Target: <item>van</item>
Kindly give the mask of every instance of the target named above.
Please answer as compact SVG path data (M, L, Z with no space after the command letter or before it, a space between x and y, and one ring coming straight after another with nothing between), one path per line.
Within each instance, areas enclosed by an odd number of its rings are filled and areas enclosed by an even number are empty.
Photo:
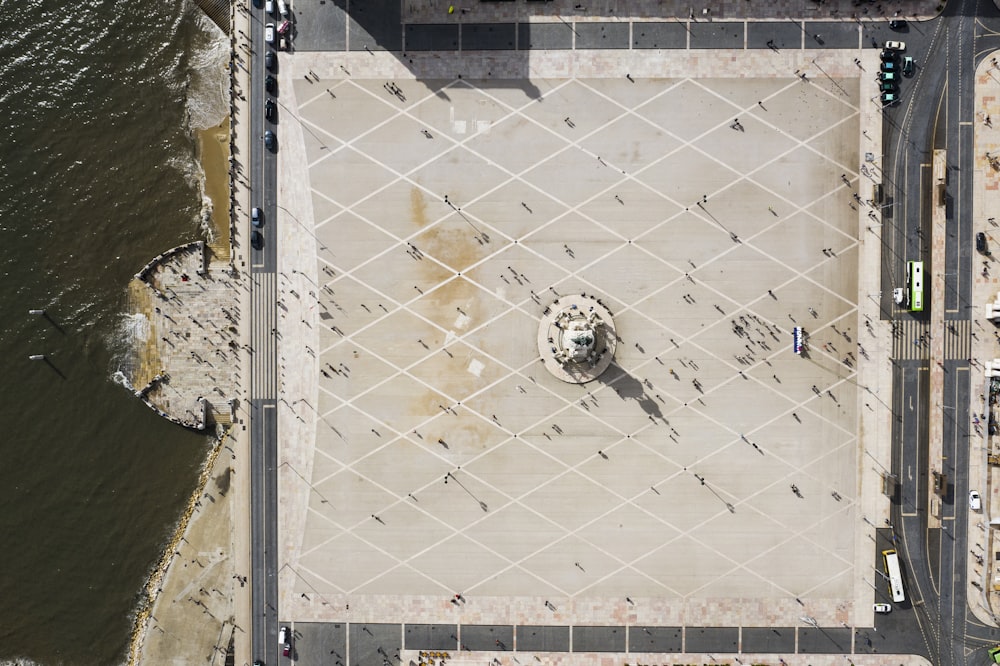
M265 13L269 16L273 16L274 14L275 5L274 0L266 0L265 5Z
M275 27L273 23L268 23L265 27L265 32L264 34L265 42L269 44L273 44L275 40Z

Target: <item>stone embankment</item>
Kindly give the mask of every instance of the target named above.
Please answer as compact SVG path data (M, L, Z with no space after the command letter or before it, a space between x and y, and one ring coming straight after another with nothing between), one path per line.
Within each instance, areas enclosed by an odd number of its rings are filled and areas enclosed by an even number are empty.
M200 241L173 248L155 258L138 273L130 290L133 304L149 324L142 328L146 338L134 340L137 360L128 379L137 396L160 415L183 426L201 430L211 425L231 423L238 383L239 321L238 291L241 287L240 279L226 262L217 268L210 261L206 245Z

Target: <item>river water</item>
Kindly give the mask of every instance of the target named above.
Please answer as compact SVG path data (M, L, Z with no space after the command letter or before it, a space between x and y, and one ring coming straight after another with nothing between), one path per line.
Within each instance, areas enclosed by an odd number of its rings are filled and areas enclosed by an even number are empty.
M0 103L7 125L0 133L0 342L0 448L0 663L122 664L142 585L177 522L209 446L207 439L160 419L116 381L131 329L125 287L135 272L160 251L202 237L205 214L193 129L218 124L226 110L222 90L228 42L189 0L138 0L72 3L49 0L0 0L11 27L0 36ZM48 317L28 315L31 308L45 308ZM30 354L46 354L48 361L29 361Z

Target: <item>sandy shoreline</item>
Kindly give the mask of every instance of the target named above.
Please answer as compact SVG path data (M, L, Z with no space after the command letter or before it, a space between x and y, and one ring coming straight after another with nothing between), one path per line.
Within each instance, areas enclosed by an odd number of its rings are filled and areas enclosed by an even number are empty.
M166 619L177 599L170 589L182 585L182 581L171 575L171 565L184 548L198 553L220 545L213 543L200 543L194 532L200 535L219 535L220 529L227 536L232 532L228 502L201 502L208 496L208 483L214 478L218 486L224 475L228 480L229 468L228 461L219 462L219 454L230 435L228 431L215 441L203 464L196 487L193 491L171 537L166 544L159 560L143 586L140 603L136 611L128 652L128 664L161 663L176 647L163 640L168 632L153 623L162 624L157 618ZM202 192L211 201L212 209L206 234L212 262L228 262L230 258L230 193L229 164L230 117L226 116L219 125L196 131L197 155L203 173ZM231 612L216 618L202 602L203 609L214 619L220 633L231 616ZM217 561L223 564L223 578L230 580L231 561L228 556L221 556ZM151 320L152 303L146 298L134 300ZM174 606L177 612L181 612L200 625L210 624L200 616L192 617L191 611ZM138 352L141 366L149 366L149 348ZM182 629L183 623L167 622L175 629ZM188 579L192 573L178 571L178 575ZM228 554L231 539L226 538L224 546ZM191 641L200 651L201 642ZM160 634L150 633L156 627ZM231 597L223 605L231 605ZM195 523L199 523L199 529L193 529ZM170 619L181 619L180 614Z
M211 222L208 243L213 252L213 259L217 261L228 262L230 254L230 198L231 186L229 176L229 168L230 116L226 115L217 126L196 131L198 150L198 156L204 176L202 186L204 195L208 197L212 204Z

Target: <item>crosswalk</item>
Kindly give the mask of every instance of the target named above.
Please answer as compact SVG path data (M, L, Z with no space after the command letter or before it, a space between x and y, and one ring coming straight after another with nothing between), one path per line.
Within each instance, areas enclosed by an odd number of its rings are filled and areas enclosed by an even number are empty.
M253 343L251 347L252 360L251 377L251 395L261 400L274 400L277 396L277 364L276 351L277 321L275 304L277 287L275 272L253 272L251 298L254 330L252 334Z
M892 357L896 360L920 360L929 358L930 346L930 339L928 335L928 322L909 318L905 318L891 322L893 329L893 348Z
M972 325L970 320L951 320L945 322L945 330L943 339L944 343L944 358L965 361L972 357L971 344L971 327Z
M893 321L893 348L892 357L897 360L929 360L933 334L930 331L929 322L909 318ZM954 360L965 361L971 357L971 322L967 320L947 320L945 324L943 339L943 360Z

